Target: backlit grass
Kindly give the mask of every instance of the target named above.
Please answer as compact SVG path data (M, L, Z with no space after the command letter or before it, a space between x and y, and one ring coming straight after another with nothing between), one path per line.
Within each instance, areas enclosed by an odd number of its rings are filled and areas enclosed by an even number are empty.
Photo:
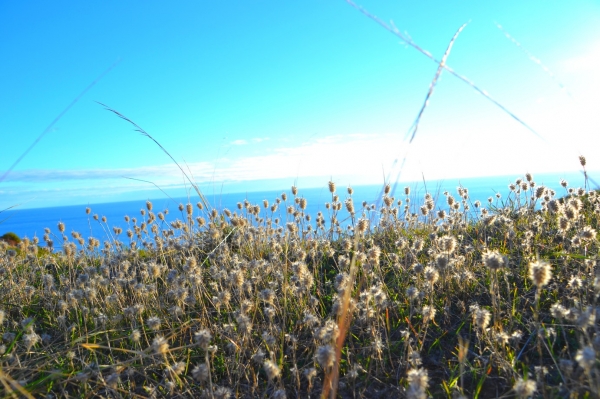
M256 205L242 200L236 209L218 212L202 203L180 205L181 219L168 224L149 201L137 218L126 217L127 230L112 229L113 240L102 243L58 224L58 234L47 233L41 240L24 238L14 247L0 241L0 390L3 396L58 397L316 397L335 394L339 397L594 397L600 390L598 363L600 336L597 315L600 273L597 263L600 198L595 191L563 185L565 191L557 193L537 184L529 174L510 185L506 198L490 198L488 205L471 201L466 187L436 198L428 194L418 199L407 188L400 197L391 198L387 187L379 205L367 203L330 183L331 199L324 213L310 219L300 189ZM54 242L62 242L62 251L54 250Z

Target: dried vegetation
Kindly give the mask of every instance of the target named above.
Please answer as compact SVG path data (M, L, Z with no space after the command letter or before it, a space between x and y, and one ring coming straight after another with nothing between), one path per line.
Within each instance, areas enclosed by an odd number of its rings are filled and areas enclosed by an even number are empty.
M403 397L591 397L600 390L598 301L600 273L597 263L600 196L589 188L569 188L565 181L563 194L536 184L531 174L510 184L507 198L490 198L488 205L470 201L468 189L461 187L454 193L416 198L407 187L402 198L392 198L387 186L380 205L354 202L351 189L340 192L330 183L331 200L322 215L305 215L307 200L294 188L271 203L239 203L237 209L219 211L189 204L180 206L181 218L170 224L148 201L139 218L125 218L128 230L111 229L112 240L101 243L59 224L56 235L48 229L42 241L25 238L15 246L0 241L0 391L7 397L196 397L219 398L338 396L346 398ZM90 221L108 228L110 222L96 218L87 210Z

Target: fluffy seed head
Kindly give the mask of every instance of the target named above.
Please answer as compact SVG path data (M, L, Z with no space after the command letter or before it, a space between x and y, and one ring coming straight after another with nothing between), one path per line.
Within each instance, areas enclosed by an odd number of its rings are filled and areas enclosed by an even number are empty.
M291 222L288 222L286 225L287 228L290 233L294 234L298 229L297 230L297 225Z
M375 264L379 263L379 259L381 254L381 250L378 246L374 246L368 250L367 255L368 259L373 263Z
M118 373L112 373L106 377L105 382L106 380L106 385L111 388L114 389L116 388L120 381L120 378Z
M299 201L299 205L300 209L305 210L307 206L307 202L306 198L300 198Z
M506 258L504 257L496 251L487 251L483 256L483 262L489 269L494 270L498 270L506 265Z
M587 346L577 351L575 359L581 367L587 372L588 372L593 368L596 362L596 354L594 348L591 346Z
M135 329L131 332L130 337L131 341L135 343L139 342L141 338L141 334L139 330L137 329Z
M427 323L435 318L436 310L433 306L426 305L425 307L424 305L421 311L423 315L423 323Z
M538 186L535 190L535 198L539 199L540 198L543 196L546 190L547 189L543 186Z
M212 336L209 330L205 329L198 331L194 334L194 339L195 341L201 348L206 350L208 347L212 338Z
M250 333L252 329L252 324L251 320L248 316L243 314L239 314L236 318L236 322L238 323L239 331L242 333ZM268 308L265 308L265 312L266 310Z
M570 227L570 223L568 218L564 216L560 216L558 220L558 226L559 228L563 233L567 231Z
M273 394L273 399L285 399L287 398L285 389L277 389Z
M529 263L529 277L536 286L540 288L548 284L552 277L552 273L550 264L546 262L542 261L537 261Z
M426 370L421 368L417 369L413 369L409 370L407 374L407 378L409 383L406 393L407 398L412 399L426 399L427 395L426 391L428 387L429 378Z
M152 348L156 354L166 354L169 348L169 345L167 341L164 337L160 336L158 336L153 340L152 344Z
M554 200L550 200L549 202L548 200L546 207L547 205L548 211L549 209L552 213L556 213L559 212L560 208L560 205L558 201Z
M527 398L531 396L535 393L537 389L536 382L530 379L526 380L519 378L516 382L513 388L517 397L520 398Z
M311 386L312 386L312 381L317 374L317 370L313 367L312 367L308 369L305 369L303 374Z
M417 298L419 294L419 292L417 288L413 286L411 286L406 289L406 293L407 297L411 300L413 300Z
M578 211L571 203L563 208L563 215L569 220L573 220L577 219L578 215Z
M209 380L209 368L206 363L202 363L198 365L192 370L192 376L198 381L204 382Z
M276 378L280 377L281 371L281 370L277 364L270 360L265 360L263 364L263 367L267 375L268 380L271 382Z
M40 341L41 337L37 334L34 332L30 332L32 333L24 334L22 338L27 350L28 351Z
M269 289L265 289L260 292L260 296L263 302L272 304L275 299L275 293L273 290Z
M369 223L368 219L360 219L357 224L356 229L357 232L361 234L365 232L368 229Z
M345 201L345 205L347 210L350 214L354 214L355 212L354 203L353 205L353 200L350 198L349 198Z
M161 323L161 319L155 316L148 318L148 319L146 323L150 329L156 331L159 329L160 329Z
M336 186L334 182L330 181L328 182L328 186L330 193L334 193L336 190Z
M227 399L231 398L232 394L232 390L228 387L220 386L221 387L217 387L214 391L214 398L217 399Z
M440 248L443 252L449 253L453 253L455 250L457 245L457 241L455 237L446 235L447 236L443 236L438 239L438 244Z
M177 362L172 365L167 367L165 370L165 377L174 377L178 375L180 375L185 371L185 367L186 367L184 362Z
M320 346L317 350L315 357L320 366L327 371L331 366L332 367L335 361L335 351L332 345L328 345Z
M448 266L450 262L449 263L449 258L447 254L443 253L441 254L437 254L434 259L434 263L439 270L445 270Z
M525 177L528 182L531 182L533 179L533 177L531 173L527 173L526 172Z
M413 249L418 252L422 250L423 250L424 244L425 244L423 240L421 239L415 239L415 241L413 243Z
M488 326L490 321L491 315L491 313L487 310L482 308L476 307L473 311L473 318L475 325L481 329L481 330L485 330Z
M439 278L439 272L434 268L430 266L427 266L424 271L424 276L427 282L432 285L436 283Z
M328 344L332 342L336 341L340 333L339 328L336 322L330 319L325 322L325 325L317 330L316 335L323 343Z
M595 239L596 237L596 230L591 227L592 226L585 226L579 234L580 238L585 241L590 241Z

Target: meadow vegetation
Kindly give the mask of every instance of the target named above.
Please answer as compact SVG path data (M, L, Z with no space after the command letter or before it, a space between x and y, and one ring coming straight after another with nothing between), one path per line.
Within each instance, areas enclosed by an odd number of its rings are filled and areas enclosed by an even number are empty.
M600 330L597 318L600 277L597 230L600 217L600 194L588 187L571 187L563 181L564 192L556 192L536 183L528 173L511 184L505 197L490 198L486 205L470 199L468 188L458 187L456 192L416 197L408 187L395 199L387 185L377 205L355 199L351 188L341 189L329 181L331 200L317 216L304 213L308 202L297 189L258 204L241 201L236 209L217 211L200 202L179 205L180 219L171 223L148 201L137 217L125 216L126 230L110 229L112 239L103 243L59 224L56 236L48 229L42 240L24 238L14 246L0 241L0 391L3 397L107 397L304 398L331 397L354 398L401 397L596 397L600 389ZM109 229L110 224L86 210L88 219Z

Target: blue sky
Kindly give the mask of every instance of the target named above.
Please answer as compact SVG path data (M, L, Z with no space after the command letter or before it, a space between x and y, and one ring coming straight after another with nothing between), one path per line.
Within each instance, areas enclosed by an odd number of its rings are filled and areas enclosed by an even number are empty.
M444 71L423 116L415 140L408 146L405 137L421 107L438 65L342 1L262 1L0 2L0 33L3 56L0 65L0 154L0 173L4 173L78 95L116 61L117 65L80 98L0 184L0 210L13 205L39 207L161 197L153 184L123 178L128 177L152 182L168 192L181 193L186 182L175 165L152 141L133 131L133 127L96 103L102 102L136 122L162 144L205 191L232 192L284 188L296 182L300 188L324 185L330 178L342 185L381 184L385 174L395 175L394 160L407 156L401 180L432 179L552 172L558 175L578 170L577 155L586 155L590 170L599 170L600 120L597 94L600 90L600 4L596 2L381 1L367 0L357 3L440 59L457 28L469 22L455 43L446 64L490 94L544 138L535 135L464 83ZM507 31L522 47L504 36Z

